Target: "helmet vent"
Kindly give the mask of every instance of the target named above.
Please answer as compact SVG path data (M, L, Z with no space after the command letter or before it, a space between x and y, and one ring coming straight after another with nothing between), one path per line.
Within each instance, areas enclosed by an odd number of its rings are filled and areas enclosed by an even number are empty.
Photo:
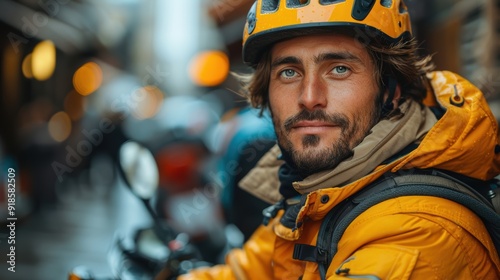
M404 3L403 1L400 1L399 9L399 13L404 14L402 13L407 13L408 11L407 7Z
M357 20L359 21L363 21L368 15L372 9L376 1L374 0L355 0L354 3L352 11L352 17Z
M268 13L277 11L279 6L279 1L281 0L263 0L261 9L262 13Z
M325 5L333 4L336 3L345 2L345 0L320 0L320 4Z
M307 6L305 5L309 4L309 0L287 0L287 7L291 8L295 8L303 6Z
M381 0L381 4L383 7L390 8L392 5L393 1L391 0Z
M257 2L255 2L252 6L247 15L247 30L248 34L252 34L255 29L256 25L256 8Z

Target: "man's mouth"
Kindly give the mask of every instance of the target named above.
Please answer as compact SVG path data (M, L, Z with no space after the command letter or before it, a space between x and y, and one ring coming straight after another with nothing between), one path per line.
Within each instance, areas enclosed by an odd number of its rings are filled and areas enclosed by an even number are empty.
M338 127L338 125L329 122L321 121L300 121L291 126L291 130L306 134L316 134L324 132L332 128Z

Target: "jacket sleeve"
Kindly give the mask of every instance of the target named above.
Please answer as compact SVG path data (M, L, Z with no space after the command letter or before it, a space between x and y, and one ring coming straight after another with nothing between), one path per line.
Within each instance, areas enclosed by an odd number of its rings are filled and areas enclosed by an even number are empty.
M188 280L195 279L199 280L206 279L273 279L271 263L276 235L273 233L273 224L271 223L267 226L261 225L247 241L241 249L234 249L230 251L226 257L226 264L218 265L208 268L199 268L191 271L187 274L179 276L177 279L182 280Z

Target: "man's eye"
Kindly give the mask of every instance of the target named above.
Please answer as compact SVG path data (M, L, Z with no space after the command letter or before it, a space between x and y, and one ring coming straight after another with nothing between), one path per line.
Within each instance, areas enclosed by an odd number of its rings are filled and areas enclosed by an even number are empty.
M297 73L293 70L291 69L287 69L281 72L281 76L287 78L291 78L295 76L296 74Z
M347 67L343 66L338 66L334 68L333 71L336 74L343 74L347 73L349 69Z

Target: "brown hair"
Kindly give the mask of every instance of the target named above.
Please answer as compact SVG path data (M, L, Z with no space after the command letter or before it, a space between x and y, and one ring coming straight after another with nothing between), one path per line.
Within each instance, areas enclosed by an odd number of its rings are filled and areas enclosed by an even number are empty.
M413 37L412 39L388 45L383 43L379 40L375 39L365 46L376 65L376 69L374 74L380 87L386 87L383 77L390 76L394 77L397 81L401 88L402 94L401 98L405 99L409 98L421 103L425 97L428 86L425 74L434 69L434 65L431 60L431 56L427 55L423 56L418 53L419 47L417 40ZM247 98L251 105L262 110L269 106L269 101L268 90L270 81L271 63L271 48L267 48L261 57L252 74L234 74L242 82L242 95Z

